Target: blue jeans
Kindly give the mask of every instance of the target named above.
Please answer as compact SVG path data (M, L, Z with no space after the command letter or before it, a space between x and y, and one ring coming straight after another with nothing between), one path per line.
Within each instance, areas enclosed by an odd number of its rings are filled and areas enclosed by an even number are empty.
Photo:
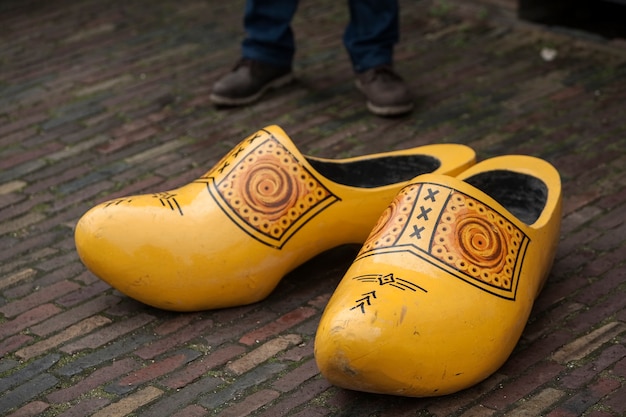
M399 11L398 0L348 0L350 15L350 20L344 33L343 42L349 54L355 72L362 72L374 67L393 63L393 47L399 41ZM244 25L246 36L242 43L242 56L281 67L291 67L295 51L295 43L291 23L298 5L298 0L247 0L244 18Z

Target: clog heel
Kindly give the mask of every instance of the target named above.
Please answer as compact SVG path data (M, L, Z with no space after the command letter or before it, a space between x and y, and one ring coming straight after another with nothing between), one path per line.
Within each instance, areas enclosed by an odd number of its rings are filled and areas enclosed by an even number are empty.
M467 388L487 378L507 360L518 341L537 297L550 271L559 237L561 210L561 186L558 171L547 162L530 156L503 156L480 162L456 177L428 174L420 176L408 183L385 210L332 296L322 316L315 339L315 355L320 372L332 383L345 388L368 392L416 397L440 396Z
M303 156L283 130L276 126L270 126L251 135L236 146L202 177L180 188L165 192L120 198L100 204L88 211L75 226L75 242L78 254L88 269L122 293L151 306L174 311L194 311L250 304L265 298L285 274L321 252L342 244L363 242L380 214L401 187L418 173L433 172L457 174L475 162L475 152L466 146L453 144L425 146L407 150L336 160Z

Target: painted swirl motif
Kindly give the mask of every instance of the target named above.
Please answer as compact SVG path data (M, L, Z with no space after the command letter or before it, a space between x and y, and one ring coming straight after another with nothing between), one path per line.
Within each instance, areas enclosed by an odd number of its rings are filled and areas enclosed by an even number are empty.
M218 192L230 209L251 228L272 239L284 239L291 227L306 215L312 216L317 205L333 195L302 166L294 156L274 138L270 136L252 149L241 155L229 165L217 184ZM277 244L272 240L271 245Z
M285 215L289 208L294 207L298 197L301 193L300 184L293 179L283 166L276 165L274 160L266 155L258 158L246 173L246 180L236 182L238 187L237 192L242 196L243 204L248 206L253 213L262 213L267 220L274 221Z
M519 230L502 216L469 197L459 193L454 193L451 197L450 201L443 213L435 234L431 254L453 267L485 283L507 290L511 289L515 265L522 236Z
M402 232L410 214L414 202L416 190L420 186L416 185L410 185L405 187L400 191L381 215L366 241L362 247L358 255L359 256L369 251L382 247L390 247L396 242Z

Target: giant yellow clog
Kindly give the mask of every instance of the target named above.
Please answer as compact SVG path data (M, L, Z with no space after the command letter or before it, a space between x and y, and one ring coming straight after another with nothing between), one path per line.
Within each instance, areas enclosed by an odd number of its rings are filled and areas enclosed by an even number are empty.
M242 141L212 169L192 183L171 191L115 199L92 208L76 223L75 238L77 251L84 264L96 275L123 293L146 304L167 310L192 311L234 306L256 302L267 296L286 273L323 251L345 243L362 243L381 212L404 184L417 174L431 171L455 175L475 163L475 154L468 146L452 144L425 146L407 150L336 160L303 156L281 128L272 126L259 131Z
M378 393L420 397L449 394L471 386L486 378L499 368L509 356L523 331L533 304L549 273L559 237L561 202L561 188L559 174L548 162L528 156L504 156L480 162L455 178L431 174L422 175L407 184L384 212L328 303L320 322L315 342L315 355L321 373L334 385L355 390Z

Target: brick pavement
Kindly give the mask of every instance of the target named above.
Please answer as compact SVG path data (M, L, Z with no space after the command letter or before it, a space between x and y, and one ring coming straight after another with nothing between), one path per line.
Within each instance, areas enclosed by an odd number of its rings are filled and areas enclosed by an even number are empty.
M300 46L296 66L299 82L253 107L223 111L208 104L209 85L237 58L242 1L218 2L199 1L7 0L0 3L0 352L0 416L242 416L496 416L605 417L626 415L626 120L626 52L623 41L603 41L577 32L559 33L491 13L494 1L459 8L447 1L402 1L402 41L397 51L398 67L418 94L418 109L407 118L380 119L368 114L351 83L350 69L340 39L347 14L343 2L303 0L294 25ZM508 362L488 380L465 391L442 398L410 399L351 392L333 387L320 377L313 359L312 341L323 306L358 249L344 246L318 257L287 276L268 299L251 306L189 314L160 311L140 304L111 289L84 269L74 250L72 228L80 215L97 202L138 192L163 191L185 183L207 171L233 144L262 126L275 123L283 126L305 153L332 157L354 155L440 142L462 142L475 148L481 158L507 153L528 153L547 159L560 170L564 184L564 213L562 237L552 275L536 304L523 337ZM543 47L557 51L555 60L541 58Z

